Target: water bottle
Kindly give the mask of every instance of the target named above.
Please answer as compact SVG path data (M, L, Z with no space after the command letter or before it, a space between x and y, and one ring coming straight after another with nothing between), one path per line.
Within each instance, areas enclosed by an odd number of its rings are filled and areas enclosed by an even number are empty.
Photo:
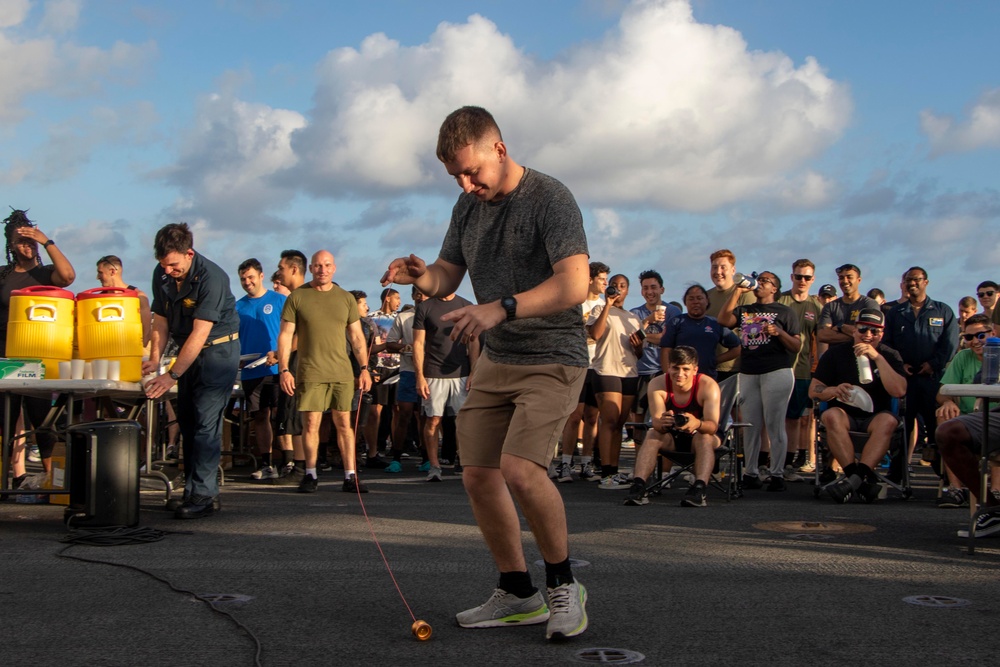
M982 367L982 384L993 385L1000 383L1000 338L994 337L989 337L986 342L984 348Z
M739 273L735 273L733 277L734 283L739 287L754 290L758 287L758 272L752 272L749 276Z
M859 376L859 380L862 385L871 383L873 380L873 376L869 358L863 354L857 357L857 363Z

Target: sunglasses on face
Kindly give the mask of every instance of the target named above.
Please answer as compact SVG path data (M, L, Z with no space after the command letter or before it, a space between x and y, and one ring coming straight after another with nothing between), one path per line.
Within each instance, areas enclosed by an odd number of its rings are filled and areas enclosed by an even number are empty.
M979 298L988 298L993 297L996 292L993 290L990 290L986 291L982 291L977 293Z
M859 334L863 335L869 333L873 335L881 335L882 329L878 327L866 326L858 326L856 330Z
M796 280L809 282L813 280L814 276L809 275L797 274L793 274L793 278Z
M970 342L974 340L984 341L988 336L988 332L977 332L979 333L962 334L962 338L967 342Z

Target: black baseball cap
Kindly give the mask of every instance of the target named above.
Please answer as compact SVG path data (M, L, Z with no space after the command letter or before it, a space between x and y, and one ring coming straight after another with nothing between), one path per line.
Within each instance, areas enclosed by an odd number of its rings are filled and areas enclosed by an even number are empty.
M868 326L880 328L884 328L884 323L885 319L884 314L880 309L874 309L868 308L860 311L856 321L856 325L861 326Z
M820 287L818 292L819 296L826 297L833 296L835 297L837 293L836 289L833 285L829 284L825 284Z

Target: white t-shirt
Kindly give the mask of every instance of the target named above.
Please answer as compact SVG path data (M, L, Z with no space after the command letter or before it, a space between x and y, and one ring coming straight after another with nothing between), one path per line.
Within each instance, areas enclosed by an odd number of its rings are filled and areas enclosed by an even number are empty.
M386 337L386 342L401 342L409 347L408 351L400 352L400 372L406 371L411 372L415 372L415 367L413 363L412 345L413 343L413 319L415 313L413 309L400 313L396 316Z
M607 318L607 329L604 336L597 341L597 347L591 366L599 375L618 377L638 377L637 357L629 340L630 334L637 332L641 327L641 320L633 314L619 308L614 308ZM595 323L606 305L602 304L591 309L588 321L588 326Z
M587 300L582 304L583 320L584 325L588 324L589 317L592 310L596 307L604 304L603 296L600 295L596 298ZM588 353L590 362L592 367L596 351L597 343L588 333L587 338Z

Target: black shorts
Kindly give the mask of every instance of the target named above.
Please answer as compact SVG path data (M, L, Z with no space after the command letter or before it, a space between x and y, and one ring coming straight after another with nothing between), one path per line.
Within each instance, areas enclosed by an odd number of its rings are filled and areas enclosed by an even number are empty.
M251 416L263 409L272 409L278 406L278 394L281 390L277 383L277 376L273 375L263 377L244 380L241 383L245 399L246 410Z
M645 413L648 409L648 395L647 391L650 381L662 373L647 375L640 375L636 391L636 401L632 411L638 413Z
M606 393L618 393L625 397L635 397L639 379L639 377L631 377L606 376L595 373L592 379L592 384L595 394Z
M795 379L793 390L790 396L788 406L786 412L786 419L792 420L801 418L806 412L812 408L812 400L808 395L808 390L811 380L807 379Z
M276 435L285 435L300 436L303 431L301 415L298 409L297 394L289 397L279 386L277 394L276 419L277 424ZM289 368L294 375L297 371L297 352L292 352L290 357Z
M583 386L582 386L578 403L583 403L587 406L594 407L594 408L598 407L596 395L593 386L594 379L597 375L593 369L588 369L586 377Z

